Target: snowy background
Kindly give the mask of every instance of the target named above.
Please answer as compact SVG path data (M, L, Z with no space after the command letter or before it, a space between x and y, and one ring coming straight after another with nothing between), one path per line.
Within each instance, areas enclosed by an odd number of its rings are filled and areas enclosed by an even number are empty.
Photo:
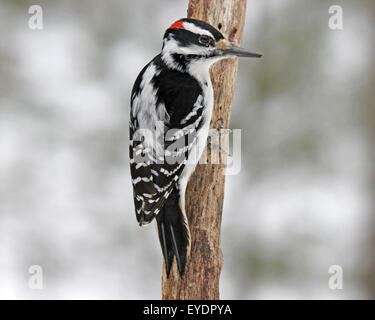
M160 51L163 32L173 21L186 16L187 1L119 1L30 1L0 0L0 299L21 299L159 299L161 295L161 252L154 227L139 228L134 215L127 149L129 103L131 87L140 69ZM224 264L221 280L221 299L295 298L350 299L375 297L375 282L370 273L375 267L374 179L373 130L375 119L371 120L374 95L374 40L375 5L369 1L345 1L249 0L243 42L244 47L263 53L264 59L257 61L240 61L230 127L242 129L242 169L241 174L227 177L222 232ZM333 31L328 28L328 9L331 4L343 5L344 13L344 31ZM332 291L328 286L328 267L337 264L343 267L345 289ZM44 290L31 290L28 286L30 265L41 265L44 273ZM30 30L28 9L33 3L43 7L44 30Z

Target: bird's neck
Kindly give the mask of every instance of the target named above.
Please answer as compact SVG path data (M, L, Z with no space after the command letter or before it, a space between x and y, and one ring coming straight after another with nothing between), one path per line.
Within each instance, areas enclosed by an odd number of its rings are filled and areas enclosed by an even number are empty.
M188 65L187 71L189 74L195 78L203 85L211 84L210 75L209 69L212 64L212 62L205 60L196 60L198 61L193 61L195 62Z
M164 52L162 50L161 58L166 67L169 69L187 73L198 80L200 83L205 84L210 82L210 75L209 71L210 67L214 61L210 59L198 58L174 53Z
M167 51L162 51L161 54L161 58L166 67L172 70L176 70L178 71L185 72L188 68L189 62L187 58L180 54L172 53L171 53Z

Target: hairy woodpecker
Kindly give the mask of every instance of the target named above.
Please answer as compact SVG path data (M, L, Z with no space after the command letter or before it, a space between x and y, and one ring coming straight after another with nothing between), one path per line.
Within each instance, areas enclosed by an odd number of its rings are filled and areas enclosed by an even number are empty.
M233 45L215 28L202 21L185 18L174 22L164 33L162 52L143 68L136 80L131 95L130 128L129 153L136 217L140 225L147 225L156 217L159 238L168 277L175 255L180 276L184 273L186 261L190 248L190 233L185 210L185 192L188 181L206 145L212 113L214 97L209 71L210 66L219 60L232 57L261 57L261 55L249 52Z

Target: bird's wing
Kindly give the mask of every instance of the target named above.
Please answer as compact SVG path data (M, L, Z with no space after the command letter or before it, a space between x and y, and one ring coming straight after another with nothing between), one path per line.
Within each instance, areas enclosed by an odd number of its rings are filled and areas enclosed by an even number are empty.
M156 158L155 152L152 149L150 150L141 143L137 142L130 146L131 168L132 181L134 194L134 201L137 220L141 226L150 223L152 220L159 212L174 187L179 175L184 167L184 163L180 166L163 163L160 158ZM170 174L172 172L176 172L176 175ZM141 158L137 156L141 154ZM133 160L138 158L140 160Z
M158 65L155 60L143 69L135 83L132 93L129 132L130 138L129 151L136 217L140 225L149 224L160 211L174 187L186 165L189 153L197 138L197 129L202 121L202 96L197 88L186 88L182 91L180 87L181 82L174 81L173 77L178 74L166 74L158 69ZM189 99L194 101L187 103Z

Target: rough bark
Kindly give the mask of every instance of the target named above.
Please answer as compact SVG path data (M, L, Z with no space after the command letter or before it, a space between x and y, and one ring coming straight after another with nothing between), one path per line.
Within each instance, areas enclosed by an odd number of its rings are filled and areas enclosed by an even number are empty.
M191 232L191 253L187 263L185 274L182 278L179 277L175 262L168 280L164 271L162 283L162 299L219 299L219 281L223 260L220 242L220 234L224 192L225 177L223 173L226 160L222 159L221 164L210 164L211 154L208 148L207 153L208 163L198 165L188 184L186 199L186 210ZM246 0L223 0L219 1L205 0L189 0L188 17L206 21L221 31L225 38L240 46L245 18L246 6ZM223 119L224 128L228 128L235 81L238 63L237 59L229 59L216 63L211 69L211 78L213 83L215 99L211 128L217 126L218 119ZM220 157L225 157L222 153Z

